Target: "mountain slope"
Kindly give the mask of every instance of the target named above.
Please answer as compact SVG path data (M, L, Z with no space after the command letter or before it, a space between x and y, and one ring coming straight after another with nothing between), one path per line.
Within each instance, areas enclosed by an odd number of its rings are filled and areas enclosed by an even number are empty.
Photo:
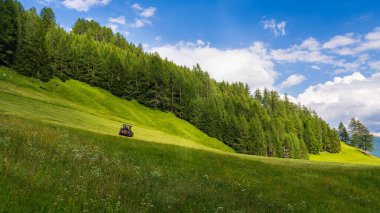
M380 210L379 196L380 172L379 167L326 163L317 163L304 160L264 158L234 154L230 155L185 147L134 140L77 129L0 114L0 212L219 212L376 212Z
M63 82L58 79L54 79L46 83L20 75L10 69L4 68L0 68L0 114L9 114L24 118L28 118L32 120L37 120L70 127L88 130L97 133L112 135L117 135L121 124L127 122L134 125L133 129L135 133L135 137L130 140L139 140L176 145L218 152L235 153L232 149L216 139L209 137L189 123L178 118L170 113L150 109L141 105L134 101L128 101L114 96L106 91L75 80L71 80ZM310 155L310 160L314 161L348 163L359 164L380 165L380 159L372 156L367 156L357 151L353 153L349 146L343 144L341 153L334 154L328 153L321 153L321 155ZM306 163L311 161L282 161L276 158L270 159L265 157L261 157L246 155L237 155L242 158L252 158L266 162L281 164L288 164L294 162Z
M358 148L348 145L342 142L341 143L341 152L339 153L331 153L323 152L319 154L321 155L311 155L309 156L310 160L314 161L331 162L345 163L358 164L379 165L380 165L380 158L377 157L373 155L368 155L364 154L364 152Z
M111 135L117 135L122 123L132 123L135 136L133 139L158 142L203 149L212 149L229 152L233 152L233 150L221 142L216 139L209 137L189 123L174 116L173 114L150 109L139 104L133 101L128 101L116 97L104 90L92 87L84 83L73 80L63 82L57 79L54 79L46 83L19 75L8 69L4 68L0 68L0 112L58 124L88 130L99 133Z

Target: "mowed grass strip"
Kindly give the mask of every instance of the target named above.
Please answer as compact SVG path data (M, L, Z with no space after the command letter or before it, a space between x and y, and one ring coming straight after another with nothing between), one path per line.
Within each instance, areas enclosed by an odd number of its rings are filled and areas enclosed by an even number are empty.
M255 159L243 159L239 157L177 146L134 140L122 137L99 134L93 132L24 119L9 115L0 115L0 212L109 212L113 211L128 212L292 212L371 212L380 211L379 195L380 171L377 167L363 166L359 167L341 166L343 164L314 164L292 163L286 166L266 163Z

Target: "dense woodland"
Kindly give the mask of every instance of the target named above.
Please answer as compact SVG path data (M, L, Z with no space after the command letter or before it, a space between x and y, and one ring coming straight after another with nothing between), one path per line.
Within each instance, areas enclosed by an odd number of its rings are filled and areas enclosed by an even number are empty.
M340 152L340 141L337 131L333 129L314 112L307 108L290 102L287 98L281 99L276 91L262 90L256 90L252 96L247 85L240 83L217 82L205 71L198 65L192 68L177 65L172 62L162 58L157 54L145 53L141 47L130 43L119 33L114 34L111 29L100 26L97 22L79 19L73 27L71 32L67 32L56 23L54 12L49 8L45 8L39 13L34 9L24 10L21 4L14 0L0 0L0 66L6 66L11 67L21 74L47 81L53 77L57 77L63 80L74 79L82 81L94 86L103 88L118 96L129 100L133 99L144 105L158 110L169 111L193 124L210 136L217 138L240 153L287 158L307 158L308 153L318 153L322 151L335 152Z

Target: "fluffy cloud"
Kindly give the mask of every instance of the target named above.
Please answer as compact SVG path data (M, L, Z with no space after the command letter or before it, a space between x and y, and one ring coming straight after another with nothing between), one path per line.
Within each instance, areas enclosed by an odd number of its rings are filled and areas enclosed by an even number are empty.
M320 44L313 38L308 38L299 45L295 45L289 48L285 49L277 49L271 50L271 55L273 59L278 61L293 62L312 62L325 63L329 64L333 63L333 58L330 56L322 54L323 53L319 51Z
M353 33L348 33L348 34L341 36L343 35L338 35L332 38L327 42L323 44L323 48L328 49L334 49L338 47L341 47L353 44L359 42L353 38Z
M367 78L360 73L357 72L344 77L337 77L332 81L327 81L326 83L313 86L311 86L298 96L298 101L316 110L316 112L335 126L341 121L346 122L353 117L357 117L369 126L371 130L378 132L380 131L380 121L379 123L380 115L380 86L378 82L380 82L380 74L374 74Z
M135 22L129 25L130 27L135 28L139 28L143 27L147 25L152 25L151 21L150 21L146 19L141 19L135 18Z
M118 31L119 27L117 24L114 24L110 23L105 26L109 28L115 33Z
M380 72L380 61L371 61L373 62L369 62L368 64L370 68L377 72Z
M336 36L328 42L323 45L327 48L330 47L331 49L335 48L334 50L337 54L344 55L353 55L362 54L360 53L376 50L380 50L380 27L376 28L372 31L364 35L359 35L357 39L353 39L353 33L347 34L344 36ZM329 43L331 40L333 42Z
M150 52L157 52L162 56L174 61L176 63L190 67L191 67L199 63L203 69L208 71L212 77L219 81L237 82L238 81L247 83L252 88L272 88L277 74L274 70L274 65L269 56L266 48L262 43L257 42L246 48L238 49L230 49L224 50L211 47L209 43L199 40L195 43L189 42L180 42L174 45L166 45L159 47L151 47L146 49Z
M277 24L275 19L271 19L269 20L265 20L261 22L263 24L263 28L271 30L275 35L276 36L280 36L278 35L285 36L286 34L286 29L285 31L286 23L285 21L282 21L278 23Z
M320 44L316 39L312 38L308 38L299 45L294 45L286 49L274 49L270 51L271 57L273 60L283 63L295 63L299 62L310 63L317 63L331 65L336 74L340 73L353 72L357 71L363 63L364 64L368 59L368 55L365 54L358 56L356 60L348 62L344 59L337 58L337 55L326 53L322 48Z
M380 28L378 27L376 28L371 32L367 34L366 33L365 39L369 41L375 41L380 40Z
M311 68L315 70L320 70L321 68L320 67L316 65L312 65Z
M110 0L65 0L62 2L65 7L79 11L87 11L92 7L98 5L106 5L110 3L112 1Z
M320 43L315 39L311 37L303 41L299 47L299 49L306 49L312 51L316 51L320 49Z
M49 3L56 1L54 0L38 0L39 3L46 5L51 4Z
M302 75L294 74L290 76L284 81L279 85L279 89L281 90L287 88L292 87L299 84L303 82L307 79L304 75Z
M113 18L111 17L107 20L111 23L123 25L127 24L126 23L126 21L125 16L120 16L116 18Z
M157 10L157 8L153 7L144 8L139 5L139 4L136 3L132 5L132 8L135 9L136 12L138 12L139 16L146 18L150 18L150 17L154 16Z

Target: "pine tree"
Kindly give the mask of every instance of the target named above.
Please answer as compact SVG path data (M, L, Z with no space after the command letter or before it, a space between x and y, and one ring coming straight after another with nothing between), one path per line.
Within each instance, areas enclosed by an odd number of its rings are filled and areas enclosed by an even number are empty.
M349 125L350 131L349 130L350 135L350 139L349 141L350 145L358 147L361 139L360 138L359 129L360 123L354 118L352 118Z
M40 28L40 19L36 12L35 7L23 13L23 23L22 34L20 43L18 51L17 51L15 68L19 72L27 76L32 76L37 78L40 77L39 62L39 57L40 42L39 44L40 38L39 30Z
M349 143L349 135L345 127L341 121L338 128L338 133L340 140L346 143Z
M21 5L17 1L11 0L0 0L0 43L0 66L11 66L14 64L17 50L19 45L21 33L22 17L23 9Z
M374 136L369 132L368 128L363 125L360 121L355 119L356 118L352 118L350 124L350 144L366 151L373 151L374 149Z

